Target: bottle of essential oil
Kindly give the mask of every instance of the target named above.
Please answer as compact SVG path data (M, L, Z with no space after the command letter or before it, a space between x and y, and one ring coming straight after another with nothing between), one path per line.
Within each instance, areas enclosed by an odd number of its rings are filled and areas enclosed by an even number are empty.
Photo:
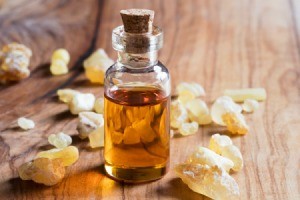
M105 80L105 146L104 151L105 165L105 169L108 175L114 179L129 182L144 182L159 179L166 173L169 161L170 135L169 137L170 125L170 77L167 68L157 60L158 51L163 45L163 33L160 28L152 25L154 15L154 11L141 9L130 9L120 11L124 26L120 26L114 29L112 35L112 44L114 49L118 51L118 61L107 70Z

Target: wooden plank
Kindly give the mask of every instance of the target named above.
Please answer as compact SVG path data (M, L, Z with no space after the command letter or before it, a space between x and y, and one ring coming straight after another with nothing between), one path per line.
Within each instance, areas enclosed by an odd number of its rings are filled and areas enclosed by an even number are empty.
M57 88L69 87L92 92L98 96L102 96L103 88L88 83L82 73L81 65L83 59L95 49L102 46L112 58L117 58L111 46L111 30L121 23L119 9L137 7L154 9L156 13L156 24L162 26L165 32L165 45L160 55L161 59L171 71L173 88L181 81L195 81L203 84L208 94L205 99L210 102L222 94L223 90L229 88L256 87L266 87L268 95L267 101L261 104L260 110L246 117L252 131L244 137L233 137L234 142L241 148L245 161L245 168L240 172L233 175L240 187L242 199L300 199L299 153L300 137L298 131L300 127L300 103L299 14L300 6L297 0L272 0L260 1L240 0L224 1L212 0L194 1L190 0L166 1L120 1L116 0L108 1L87 0L83 1L64 1L60 0L46 1L39 0L33 1L25 0L9 1L0 2L0 45L13 41L21 42L31 47L34 54L31 65L33 72L31 77L19 83L0 87L1 96L0 101L0 190L1 198L8 199L69 198L135 199L207 199L202 196L192 192L170 171L162 180L140 185L127 185L116 182L104 176L102 166L103 162L102 150L90 150L87 141L78 140L75 130L77 119L69 114L65 105L59 104L54 95ZM47 144L47 135L63 131L73 136L74 144L80 148L80 160L68 169L67 175L63 182L53 187L46 187L27 181L21 181L18 177L16 169L20 164L33 158L38 151L50 148ZM171 154L171 169L176 163L184 161L197 145L207 146L211 134L223 130L216 126L200 127L199 133L188 137L172 139ZM52 50L60 47L68 48L72 56L71 71L67 76L53 77L49 74L48 63ZM28 116L36 122L37 127L31 131L23 132L16 128L15 120L21 116Z

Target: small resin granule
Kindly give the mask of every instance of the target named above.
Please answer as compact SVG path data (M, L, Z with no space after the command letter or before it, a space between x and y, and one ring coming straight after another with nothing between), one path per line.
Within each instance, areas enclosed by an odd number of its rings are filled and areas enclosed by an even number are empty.
M64 148L68 146L72 143L72 139L69 135L65 134L62 132L59 133L55 135L56 134L51 134L48 138L48 142L57 148Z
M253 112L259 108L259 104L258 101L257 101L253 99L246 99L243 104L242 106L243 110L244 111L248 113L252 113Z
M39 152L36 157L37 158L43 158L56 159L60 159L63 166L69 166L73 164L78 160L79 156L79 152L77 147L73 146L68 146L62 149L56 149L58 148L48 150L46 151Z
M221 151L222 152L224 147L228 146L233 144L231 139L229 139L231 138L225 135L221 135L217 133L217 134L212 135L210 139L209 148L210 149L217 153L221 155Z
M95 101L94 106L95 113L96 112L100 114L103 114L104 112L104 98L100 97L101 98L97 98Z
M234 145L233 145L231 140L228 136L217 134L213 134L210 140L209 147L209 148L218 154L231 160L234 164L234 165L232 169L235 171L240 171L243 167L243 160L242 155L239 149Z
M104 124L103 114L99 114L92 112L82 112L80 113L79 114L79 122L77 126L77 130L79 133L79 137L82 139L84 139L88 137L88 135L99 127L103 126Z
M103 125L99 127L90 133L88 136L91 148L96 148L105 146L104 145L104 123Z
M55 50L52 56L51 61L50 70L53 75L62 75L68 73L68 66L67 66L70 60L70 56L67 50L65 49L59 49Z
M69 52L65 49L61 49L63 48L59 49L58 49L53 52L51 60L53 61L54 60L61 60L67 64L68 64L70 60L70 56Z
M180 127L182 123L184 123L188 121L188 114L184 106L178 101L174 101L171 103L170 120L170 124L172 128L178 128Z
M14 43L12 43L7 45L3 46L0 52L0 81L1 83L5 83L11 81L18 81L28 77L30 74L29 66L31 55L32 57L32 52L29 48L22 44Z
M224 95L229 96L235 101L238 102L242 102L247 99L253 99L259 101L263 101L265 100L267 95L266 94L266 90L263 88L247 88L245 89L229 89L224 91Z
M205 92L203 88L200 84L194 83L189 83L183 82L176 86L176 91L178 95L178 99L181 103L185 103L189 100L195 99L197 97L201 96L205 96Z
M61 89L57 90L57 93L59 100L65 103L67 103L71 102L71 101L75 95L80 93L81 92L71 89Z
M203 125L210 124L212 121L210 114L210 112L205 102L199 99L193 99L186 102L185 106L188 112L189 118L190 120L198 122L198 124Z
M179 128L179 132L180 134L185 136L197 133L197 132L199 128L199 126L197 122L190 122L185 123L182 123L180 127Z
M211 108L211 115L212 119L216 124L224 126L226 125L222 118L223 115L227 113L241 113L242 109L242 107L234 102L231 98L226 96L223 96L216 99Z
M54 185L58 183L64 178L65 172L65 168L62 163L60 159L59 159L38 158L30 162L25 163L18 168L18 172L21 179L24 180L32 180L37 183L41 183L45 185L50 186Z
M188 158L187 163L199 164L206 165L213 167L213 166L217 166L223 169L228 172L229 172L232 167L233 169L234 164L230 159L223 157L217 154L213 151L204 147L198 147L198 149Z
M87 111L92 111L94 107L95 100L95 96L93 94L89 93L78 93L80 94L75 94L70 103L69 104L69 108L72 114L79 114L80 112Z
M180 177L185 184L187 184L190 189L197 193L199 193L216 200L235 200L239 199L240 194L238 185L234 179L223 169L216 166L211 167L207 165L195 164L178 164L175 168L176 175Z
M34 121L31 120L24 117L22 117L17 120L18 126L24 130L29 130L34 128L35 126L35 125Z
M98 50L94 52L91 56L84 61L83 66L84 64L85 73L90 82L95 83L103 84L104 82L104 78L106 70L114 63L107 55L103 49L98 49Z
M247 125L243 115L241 113L229 112L222 115L222 119L226 126L229 132L230 132L233 134L239 134L243 135L249 132L249 128L248 125Z

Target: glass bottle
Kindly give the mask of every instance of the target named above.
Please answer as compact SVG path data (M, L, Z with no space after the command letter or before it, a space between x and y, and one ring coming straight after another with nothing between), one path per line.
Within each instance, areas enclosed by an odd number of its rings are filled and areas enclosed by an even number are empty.
M105 168L108 175L114 179L129 182L142 182L154 180L161 178L167 171L169 161L170 133L170 77L167 69L157 58L157 51L163 46L163 33L161 29L152 25L152 20L147 22L150 30L143 32L134 33L126 31L128 24L123 20L124 26L120 26L114 29L112 35L112 44L114 49L118 51L118 61L107 70L105 80L105 112L105 146L104 150ZM125 10L129 12L129 16L136 17L136 10ZM142 10L143 12L154 12L147 10Z

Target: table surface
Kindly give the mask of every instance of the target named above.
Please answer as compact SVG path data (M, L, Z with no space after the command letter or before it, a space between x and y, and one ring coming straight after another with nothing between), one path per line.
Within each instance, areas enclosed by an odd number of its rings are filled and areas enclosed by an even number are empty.
M104 87L90 84L83 74L82 61L97 48L104 48L112 58L116 59L116 55L111 46L111 30L121 24L119 10L126 8L148 8L156 11L155 23L163 28L165 32L164 48L160 51L160 60L169 68L172 78L172 87L183 81L194 81L202 84L207 92L205 99L209 104L226 89L231 88L264 87L267 91L268 97L257 112L246 116L246 120L251 128L250 133L244 136L233 137L233 141L241 150L244 158L245 166L243 170L232 175L239 184L242 199L300 199L300 156L299 152L300 138L300 0L197 0L131 1L105 0L68 0L36 1L22 0L0 0L0 45L15 41L28 45L33 51L31 66L31 76L19 83L0 86L0 199L68 198L91 199L208 199L193 192L177 178L172 170L161 180L145 184L133 185L118 183L106 177L103 172L103 164L102 149L90 150L87 141L80 140L76 135L77 118L71 115L64 104L59 103L55 94L57 89L68 87L102 96ZM60 131L72 135L74 143L80 150L80 157L76 164L68 168L67 175L61 183L52 187L48 187L36 184L31 181L23 181L18 178L17 167L23 163L34 158L37 152L51 148L47 143L47 136ZM171 142L171 169L176 163L181 162L199 145L207 146L211 135L217 132L224 132L223 128L211 125L200 128L198 133L188 137L174 138ZM53 50L62 47L68 49L71 55L70 73L63 76L51 76L49 72L49 60ZM16 125L16 121L21 115L33 119L36 123L36 128L29 131L21 131Z

